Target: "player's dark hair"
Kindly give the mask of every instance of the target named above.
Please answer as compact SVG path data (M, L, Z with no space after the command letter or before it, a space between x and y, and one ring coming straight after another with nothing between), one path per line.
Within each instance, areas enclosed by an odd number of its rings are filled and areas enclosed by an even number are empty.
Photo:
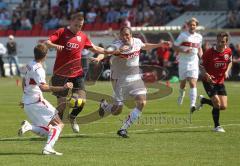
M120 30L120 34L126 30L127 30L131 33L129 34L132 34L132 31L130 27L122 27Z
M34 47L34 57L36 61L43 59L47 54L48 50L48 47L44 44L41 43L37 45Z
M217 34L217 38L222 38L226 37L226 41L228 42L229 35L227 34L229 33L224 32L220 32Z
M84 16L83 12L78 12L71 15L71 20L73 20L77 19L82 21L83 19L84 21Z

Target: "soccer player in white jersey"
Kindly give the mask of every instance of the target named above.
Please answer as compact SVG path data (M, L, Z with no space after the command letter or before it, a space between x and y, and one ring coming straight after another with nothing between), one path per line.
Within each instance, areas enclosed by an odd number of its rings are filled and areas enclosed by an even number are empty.
M63 86L50 86L46 83L45 76L45 71L43 67L43 64L46 58L48 49L45 44L38 44L34 49L34 60L27 64L25 76L24 76L22 85L24 93L22 102L25 112L30 120L31 120L32 124L31 124L26 120L23 121L21 127L18 132L18 135L21 136L27 131L31 131L38 135L47 137L47 141L43 149L42 153L46 155L62 155L62 153L56 152L53 147L59 136L61 132L64 125L58 115L58 111L44 98L42 92L54 92L61 91L72 88L72 83L67 83Z
M197 87L197 83L199 72L199 59L202 55L202 35L196 32L196 29L199 24L198 20L196 18L192 18L187 22L188 26L188 31L181 32L177 39L174 43L174 47L175 51L179 52L179 63L178 67L179 71L180 85L178 101L179 106L183 103L184 95L185 97L185 92L186 82L188 82L190 87L190 93L189 91L190 101L190 109L191 113L195 111L196 109Z
M138 38L132 37L132 30L128 27L123 27L120 31L120 39L116 40L112 43L112 47L115 47L118 51L114 52L115 56L112 56L110 61L111 63L111 75L112 85L114 93L114 104L109 104L104 100L101 101L99 111L99 116L104 116L105 112L109 112L113 115L117 115L121 113L123 106L123 102L130 96L134 97L136 103L135 107L124 122L122 126L117 133L120 137L126 138L128 137L127 133L127 129L139 118L146 103L146 96L147 90L141 77L139 66L139 57L141 49L146 50L150 50L155 48L160 47L167 42L157 43L159 44L144 43ZM93 60L98 61L102 60L105 56L101 53L97 58L93 58Z

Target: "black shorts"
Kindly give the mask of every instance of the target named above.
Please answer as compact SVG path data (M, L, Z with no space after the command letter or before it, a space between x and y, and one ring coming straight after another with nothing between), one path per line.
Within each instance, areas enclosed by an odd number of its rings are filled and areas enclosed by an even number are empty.
M84 90L85 92L84 77L85 76L79 76L71 78L55 75L53 77L52 75L51 82L53 86L62 86L68 82L72 82L73 84L73 92L76 92L78 90ZM53 96L54 95L57 97L66 97L68 94L68 90L64 90L64 91L57 92L53 92Z
M225 85L223 84L211 84L207 82L203 81L203 85L206 92L210 98L214 96L215 95L227 96L227 91L226 93Z

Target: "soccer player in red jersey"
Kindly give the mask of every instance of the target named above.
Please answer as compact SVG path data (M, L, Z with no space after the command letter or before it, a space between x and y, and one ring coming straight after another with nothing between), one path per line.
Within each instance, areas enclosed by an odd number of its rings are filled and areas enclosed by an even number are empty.
M81 57L82 57L81 53L83 49L88 49L95 53L102 54L106 54L110 53L103 48L94 45L90 40L86 34L81 31L81 29L84 23L84 18L82 13L76 13L71 16L70 25L65 28L61 28L55 31L49 38L45 43L51 48L56 48L57 52L56 58L53 71L52 85L58 86L62 86L66 82L72 82L74 86L73 92L78 94L78 97L83 99L81 106L73 109L70 115L70 121L72 126L73 132L79 132L79 127L76 121L76 117L82 110L84 106L86 98L86 94L84 84L84 75L81 63ZM58 105L58 110L61 118L64 110L66 106L66 97L68 92L67 90L63 92L53 93L57 97Z
M215 46L209 49L203 54L202 58L202 62L200 66L201 71L203 76L203 85L207 94L210 98L210 99L205 98L201 95L199 96L199 100L200 102L198 107L199 109L201 108L203 104L207 104L213 107L212 110L212 114L215 127L214 126L214 131L219 132L225 132L225 131L220 125L219 120L220 114L220 110L225 110L227 107L227 93L225 89L224 82L225 78L228 78L228 74L230 69L231 69L232 63L232 53L231 49L227 46L229 37L227 33L223 32L217 34L217 42Z

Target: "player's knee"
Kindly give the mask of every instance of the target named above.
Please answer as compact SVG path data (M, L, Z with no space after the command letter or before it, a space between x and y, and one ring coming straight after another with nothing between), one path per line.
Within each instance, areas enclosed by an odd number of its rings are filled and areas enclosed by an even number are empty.
M59 123L58 126L61 130L64 128L64 123Z
M146 100L138 100L137 103L137 108L141 110L143 109L146 104Z
M112 110L112 115L116 115L114 116L121 114L122 110L122 106L120 106L116 107L116 108Z
M214 108L220 109L221 105L220 107L220 103L213 103Z
M227 105L221 105L220 108L220 110L226 110L227 109Z

